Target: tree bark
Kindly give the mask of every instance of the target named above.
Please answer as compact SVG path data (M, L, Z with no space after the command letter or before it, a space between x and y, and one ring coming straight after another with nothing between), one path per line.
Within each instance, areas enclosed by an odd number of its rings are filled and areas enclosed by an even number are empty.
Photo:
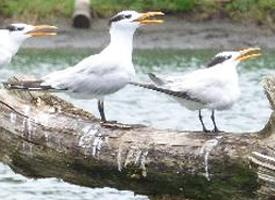
M56 177L75 184L91 187L114 187L120 189L132 190L140 194L149 195L156 199L171 195L175 198L210 199L267 199L275 196L275 160L274 111L271 115L270 119L262 131L251 133L238 134L234 133L209 134L198 132L166 130L159 130L139 125L124 125L102 124L91 114L59 98L48 93L17 91L9 91L0 89L0 126L1 130L0 137L0 157L1 161L11 166L13 170L29 177ZM273 111L275 107L275 77L268 77L265 81L265 90Z

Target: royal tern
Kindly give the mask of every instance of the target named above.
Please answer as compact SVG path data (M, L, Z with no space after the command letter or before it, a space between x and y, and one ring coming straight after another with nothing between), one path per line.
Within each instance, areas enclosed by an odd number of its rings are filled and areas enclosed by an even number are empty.
M43 36L49 36L56 35L56 33L57 27L53 26L45 25L40 25L36 26L20 23L16 23L18 24L11 24L4 28L0 28L0 68L4 67L6 64L10 63L12 58L17 52L20 47L25 40L32 37Z
M206 66L207 68L200 69L179 77L158 77L151 73L149 76L154 84L144 84L132 82L131 84L164 93L172 97L183 106L190 110L199 110L199 118L204 132L209 132L206 128L203 121L201 113L201 109L210 109L212 112L211 117L214 127L213 132L219 132L215 120L215 110L223 110L228 109L236 102L240 95L240 90L238 80L238 76L236 68L239 63L248 59L256 57L261 55L259 48L250 48L238 51L223 52L216 55Z
M105 96L116 92L124 87L131 81L135 74L135 70L132 61L133 40L133 36L137 28L143 25L152 24L158 24L163 22L163 20L153 19L154 16L165 15L161 12L153 12L139 13L135 11L121 11L109 20L110 28L110 42L108 46L98 54L87 57L74 66L60 71L57 71L43 77L38 81L26 81L16 84L10 84L6 83L6 86L11 89L47 90L63 91L74 97L84 99L91 99L96 98L98 101L98 108L102 122L106 122L106 119L104 111L104 98Z

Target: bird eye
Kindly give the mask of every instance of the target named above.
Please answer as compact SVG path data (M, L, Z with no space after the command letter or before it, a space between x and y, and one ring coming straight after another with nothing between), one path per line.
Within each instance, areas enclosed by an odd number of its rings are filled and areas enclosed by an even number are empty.
M226 57L228 58L226 59L230 59L232 56L232 55L230 55Z
M21 31L24 30L24 27L18 27L11 25L10 25L5 28L11 32L17 31Z
M130 13L129 15L125 15L125 18L129 19L129 17L130 19L132 15Z

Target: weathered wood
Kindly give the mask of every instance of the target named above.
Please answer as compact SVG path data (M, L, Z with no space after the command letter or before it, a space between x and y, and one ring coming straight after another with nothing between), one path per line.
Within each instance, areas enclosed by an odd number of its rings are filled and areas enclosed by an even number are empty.
M72 19L73 19L73 26L77 28L89 28L91 23L90 5L90 0L75 0L75 4L74 11Z
M223 133L218 135L193 132L166 130L157 130L150 127L139 126L129 127L104 126L92 115L55 96L46 93L14 91L0 89L0 126L1 130L0 139L0 160L12 167L15 171L31 177L57 177L69 182L90 187L114 187L120 189L132 190L138 193L150 195L157 197L169 195L198 199L248 199L259 198L266 199L275 195L275 152L274 113L272 113L269 122L263 130L257 133L245 133L241 134L229 133ZM273 109L275 96L275 78L269 77L265 82L265 90Z

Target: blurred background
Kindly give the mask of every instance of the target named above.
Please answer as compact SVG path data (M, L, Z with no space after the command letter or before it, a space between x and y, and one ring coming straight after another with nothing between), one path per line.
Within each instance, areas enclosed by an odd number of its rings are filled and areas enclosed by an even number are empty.
M275 15L275 2L272 0L151 0L153 1L145 0L91 0L91 11L93 16L100 17L107 17L119 11L126 9L131 9L140 11L155 10L161 10L166 13L173 14L178 14L182 15L190 20L196 21L197 20L209 20L215 18L229 19L231 20L238 21L253 22L259 24L267 24L271 25L274 23ZM4 17L11 17L18 20L31 20L35 22L48 18L53 19L57 17L70 17L74 8L74 0L46 0L48 1L40 0L35 0L31 1L25 0L0 0L0 14Z
M100 48L104 47L108 41L108 19L116 13L122 10L131 9L142 12L142 11L159 10L166 13L165 19L166 23L160 26L153 26L144 28L136 34L138 37L140 32L145 32L141 38L135 40L135 48L165 48L188 49L222 49L243 48L243 46L258 46L275 49L275 40L273 36L275 29L275 1L271 0L151 0L90 0L61 0L35 0L31 1L27 0L0 0L0 25L4 26L6 24L14 22L22 22L35 24L42 23L51 23L59 26L61 34L45 43L34 40L29 41L26 45L31 47L32 43L36 47L47 48L66 47L70 46L77 47ZM79 24L84 23L89 23L83 26L88 27L92 29L88 32L72 29L71 26L75 19L80 19ZM83 18L75 18L77 12L88 17L88 22ZM75 2L84 2L84 8Z
M263 56L259 59L254 59L239 66L240 82L242 93L240 100L233 108L227 111L217 113L217 124L223 130L239 133L260 130L265 124L271 112L263 91L261 84L263 77L273 73L275 64L274 50L275 46L275 0L129 0L91 0L88 5L88 14L89 24L88 29L77 29L72 26L76 9L76 0L0 0L0 25L5 26L10 23L21 22L35 24L51 24L59 27L59 33L57 37L32 39L25 42L23 47L14 58L10 65L0 70L0 81L5 80L12 75L23 74L29 74L39 77L53 71L74 65L87 56L98 52L108 44L109 39L108 28L108 19L119 11L132 9L138 11L161 11L166 13L164 18L165 23L161 25L143 27L135 34L133 60L139 81L148 81L146 73L151 72L162 74L180 75L204 66L214 55L220 51L259 46L263 49ZM164 95L134 87L127 86L126 88L106 98L106 114L110 119L128 123L140 123L164 129L168 128L180 130L201 130L196 112L188 111ZM0 164L0 199L10 200L47 199L61 200L106 199L113 200L120 199L149 199L149 197L138 195L131 191L119 191L114 188L99 188L93 189L71 185L55 178L39 180L30 179L14 173L8 166ZM95 101L73 99L65 95L59 95L78 106L98 115ZM210 126L208 114L207 110L204 114L209 126Z

